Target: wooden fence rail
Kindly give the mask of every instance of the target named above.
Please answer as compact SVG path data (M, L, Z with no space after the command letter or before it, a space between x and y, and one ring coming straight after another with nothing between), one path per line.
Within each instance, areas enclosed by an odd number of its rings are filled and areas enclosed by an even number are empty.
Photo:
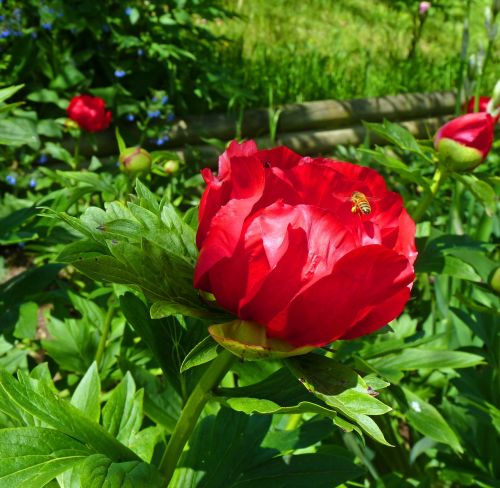
M434 93L409 94L344 101L327 100L285 105L281 107L277 127L277 144L284 144L297 152L311 155L331 152L337 145L359 145L365 138L367 133L360 121L380 122L385 119L400 122L414 134L420 137L432 136L436 129L453 114L456 100L455 94L451 92L438 92ZM208 163L213 162L220 150L205 144L204 140L213 138L227 141L236 137L239 125L241 137L256 139L260 147L269 146L270 114L269 109L253 109L241 114L213 114L189 117L176 122L169 134L170 140L162 147L177 152L186 161L202 158ZM102 155L111 155L117 153L116 143L110 133L99 133L97 137L98 152ZM136 131L124 131L125 138L131 144L140 137ZM89 154L93 151L89 144L84 143L81 152ZM70 149L74 141L67 141L65 145ZM375 138L371 138L372 142L380 142Z

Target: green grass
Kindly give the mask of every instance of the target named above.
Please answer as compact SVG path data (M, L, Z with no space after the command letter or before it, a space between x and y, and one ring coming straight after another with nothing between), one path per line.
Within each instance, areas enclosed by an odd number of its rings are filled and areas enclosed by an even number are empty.
M233 80L241 80L239 89L234 89L233 105L257 106L268 105L271 91L275 103L297 102L329 98L340 99L376 96L408 92L454 89L460 64L459 55L462 34L463 12L460 8L442 10L431 8L415 57L411 61L407 60L412 34L413 19L410 13L390 8L390 1L358 0L227 0L226 7L237 12L239 17L214 26L215 32L224 34L228 39L219 53L219 64L230 72ZM475 53L480 42L486 43L483 12L490 0L475 0L472 8L471 33L469 53ZM484 82L485 90L491 90L498 75L498 56L489 63ZM500 52L500 43L498 38L493 52Z

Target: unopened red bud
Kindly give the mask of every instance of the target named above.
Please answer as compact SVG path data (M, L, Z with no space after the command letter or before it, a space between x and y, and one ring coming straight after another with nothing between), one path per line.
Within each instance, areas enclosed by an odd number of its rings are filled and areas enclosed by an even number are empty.
M488 113L482 112L468 114L455 118L440 128L434 139L434 145L438 152L441 163L450 170L458 172L472 170L482 162L487 156L491 148L493 142L494 128L494 119Z

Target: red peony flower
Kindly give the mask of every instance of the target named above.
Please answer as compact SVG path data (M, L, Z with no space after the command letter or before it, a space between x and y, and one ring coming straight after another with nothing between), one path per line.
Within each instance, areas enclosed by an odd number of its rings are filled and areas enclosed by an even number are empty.
M434 138L434 144L440 155L442 162L450 169L457 171L471 170L482 162L488 154L492 146L494 135L494 119L489 113L482 112L468 114L455 118L441 127Z
M77 123L83 129L90 132L98 132L104 130L109 126L111 119L111 112L106 110L105 101L99 97L95 97L90 95L79 95L72 98L67 109L68 117Z
M477 112L488 112L488 105L491 99L490 97L481 96L479 99L478 108ZM468 100L467 104L464 104L464 108L467 113L475 113L475 97L473 97ZM494 118L494 122L497 123L500 117L500 114Z
M285 147L259 151L252 140L242 144L232 143L219 159L219 169L217 177L208 169L201 171L207 186L200 203L197 242L200 252L194 279L197 288L213 293L219 304L242 320L255 322L265 329L268 338L282 340L297 348L308 346L319 347L338 339L351 339L370 333L384 326L400 314L409 298L414 277L413 264L417 255L415 244L415 224L406 211L399 195L388 191L382 177L372 169L349 163L321 158L301 157Z
M486 97L482 96L479 99L478 109L477 112L486 112L487 110L488 103L490 102L490 97ZM468 101L466 105L466 112L468 113L472 113L476 112L475 109L475 97L471 97Z

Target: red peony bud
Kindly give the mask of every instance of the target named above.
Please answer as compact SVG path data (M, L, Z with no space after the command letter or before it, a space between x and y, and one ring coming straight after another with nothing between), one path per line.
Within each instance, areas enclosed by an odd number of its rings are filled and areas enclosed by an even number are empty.
M413 266L417 253L415 246L415 224L406 211L399 195L388 191L383 178L373 169L331 159L302 157L284 147L259 151L253 141L240 144L233 142L220 158L218 176L206 168L202 173L207 186L200 203L197 242L200 254L195 270L195 286L214 295L219 305L237 316L240 321L211 328L210 332L224 346L245 356L283 356L307 352L308 348L323 346L338 339L350 339L368 334L384 326L400 314L409 298L414 277Z
M478 112L461 116L454 119L442 126L437 133L434 139L434 143L435 147L438 151L441 162L449 169L453 171L465 171L474 169L477 166L486 158L492 146L494 133L494 120L492 116L484 112Z
M106 110L105 102L103 99L89 95L80 95L72 98L67 109L68 117L74 121L84 130L90 132L98 132L104 130L109 126L111 119L111 112Z

